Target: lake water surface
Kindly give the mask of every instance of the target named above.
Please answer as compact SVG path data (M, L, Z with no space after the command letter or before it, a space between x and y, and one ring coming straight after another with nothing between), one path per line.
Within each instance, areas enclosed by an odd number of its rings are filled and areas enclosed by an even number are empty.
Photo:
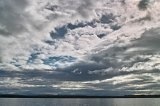
M76 99L72 98L65 99L59 98L61 99L49 98L0 98L0 106L160 106L160 98L123 98L117 98L119 99L113 98L102 98L104 99L92 98L91 99L87 98L82 99L74 98Z

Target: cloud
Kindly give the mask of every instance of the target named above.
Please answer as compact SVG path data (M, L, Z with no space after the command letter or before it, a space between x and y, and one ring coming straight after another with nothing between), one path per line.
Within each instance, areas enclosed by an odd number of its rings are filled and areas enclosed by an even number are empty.
M145 11L139 10L137 6L140 0L132 1L134 0L125 0L125 2L122 6L122 0L113 1L113 0L100 1L90 0L46 0L37 0L33 1L27 0L2 0L0 3L0 8L3 8L0 12L1 19L0 20L0 55L0 85L1 93L8 93L37 94L41 93L46 94L72 94L114 95L135 94L159 94L155 84L159 82L159 77L158 79L160 65L159 64L159 30L158 26L160 25L159 21L159 2L150 4L150 8ZM150 89L152 85L154 89Z
M146 10L148 7L150 0L141 0L138 5L139 9L144 10Z
M31 21L29 17L30 17L30 14L25 11L25 10L29 5L29 1L27 0L2 0L0 3L0 9L1 7L0 16L1 16L0 23L1 28L0 29L0 34L4 36L15 35L23 32L28 30L27 27L28 22L30 24L31 24L30 20Z
M95 4L84 0L83 2L77 1L65 1L67 0L59 1L49 1L51 0L45 1L41 0L41 2L36 1L24 0L21 1L17 0L13 0L15 1L8 0L6 1L2 0L0 4L1 9L2 8L0 12L1 17L0 22L0 33L3 37L3 40L5 36L6 37L4 43L5 47L1 47L1 50L7 48L17 48L21 45L19 48L28 48L29 47L32 48L32 45L38 45L39 43L43 43L40 41L46 39L45 35L49 34L54 28L55 27L59 27L59 23L70 23L71 19L73 23L78 20L85 20L79 16L83 16L79 13L77 9L78 7L80 8L84 5L88 7L93 7L91 10L94 10L94 8L91 4ZM57 9L50 11L49 11L47 7L53 7L55 6L55 4ZM83 10L83 14L88 13L88 8L84 8ZM12 53L7 55L11 58L14 57L16 53ZM8 51L3 50L3 55ZM20 40L24 40L25 38L25 43ZM31 51L31 49L27 49L27 51ZM12 43L12 45L8 45L10 44L8 42ZM73 4L76 6L71 6ZM89 16L94 16L90 14ZM27 47L26 46L26 42L27 44L28 47ZM48 18L51 17L53 18ZM1 59L4 60L6 59Z
M57 80L64 81L68 81L69 84L74 85L73 87L68 86L70 85L62 86L64 84L56 85L61 89L84 89L82 90L89 88L88 87L93 90L97 91L97 89L102 89L99 91L102 91L106 93L105 90L110 89L108 90L114 89L116 93L121 91L122 94L127 94L126 91L129 93L140 94L156 94L160 92L155 88L154 90L150 87L156 84L154 83L158 83L156 73L158 76L159 72L159 66L158 62L159 58L159 48L158 50L157 46L159 43L159 28L155 29L151 29L142 33L141 37L140 38L130 39L128 43L124 43L122 39L123 39L124 35L121 35L121 38L116 40L113 44L109 43L104 45L103 43L98 46L82 61L67 67L61 68L56 69L58 70L53 70L60 73L53 77L57 79ZM111 38L108 37L107 41L109 41ZM77 82L80 82L76 85L76 84ZM59 77L62 76L64 77Z
M23 0L22 1L18 0L7 0L7 1L2 0L0 5L1 9L0 16L1 14L0 27L1 25L0 30L2 36L7 35L17 36L26 37L24 36L31 35L28 37L33 36L37 36L38 32L45 33L49 33L44 31L48 29L48 28L52 28L51 27L48 22L47 17L46 15L50 15L51 13L45 11L45 6L46 2L45 1L43 5L37 1ZM36 6L40 5L39 6L39 7ZM19 39L17 38L16 38L17 40ZM43 13L45 12L46 14ZM27 35L26 34L27 32Z
M93 10L94 7L96 3L96 1L94 0L95 1L91 0L83 0L83 3L82 1L80 5L77 9L78 12L82 17L87 18L89 17L88 13Z

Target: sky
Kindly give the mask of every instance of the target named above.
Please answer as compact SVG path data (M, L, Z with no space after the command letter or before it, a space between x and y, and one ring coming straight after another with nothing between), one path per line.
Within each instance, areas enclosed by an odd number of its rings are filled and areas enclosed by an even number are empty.
M160 43L160 1L158 0L1 0L0 3L0 78L0 94L19 94L34 95L41 94L64 95L103 95L107 96L114 95L151 95L160 94L160 77L160 51L159 47Z

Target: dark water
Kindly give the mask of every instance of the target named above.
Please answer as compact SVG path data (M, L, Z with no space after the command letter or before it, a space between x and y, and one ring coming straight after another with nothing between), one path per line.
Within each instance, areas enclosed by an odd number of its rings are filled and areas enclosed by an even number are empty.
M130 99L132 98L118 99L61 99L45 98L33 98L35 99L29 98L1 98L0 101L0 106L160 106L160 98L138 98Z

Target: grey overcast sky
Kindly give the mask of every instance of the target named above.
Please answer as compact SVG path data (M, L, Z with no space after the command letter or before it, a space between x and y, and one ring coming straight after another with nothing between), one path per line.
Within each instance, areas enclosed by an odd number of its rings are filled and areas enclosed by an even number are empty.
M36 94L83 95L115 95L156 94L160 94L160 32L160 1L158 0L0 0L0 94L21 94L32 95Z

